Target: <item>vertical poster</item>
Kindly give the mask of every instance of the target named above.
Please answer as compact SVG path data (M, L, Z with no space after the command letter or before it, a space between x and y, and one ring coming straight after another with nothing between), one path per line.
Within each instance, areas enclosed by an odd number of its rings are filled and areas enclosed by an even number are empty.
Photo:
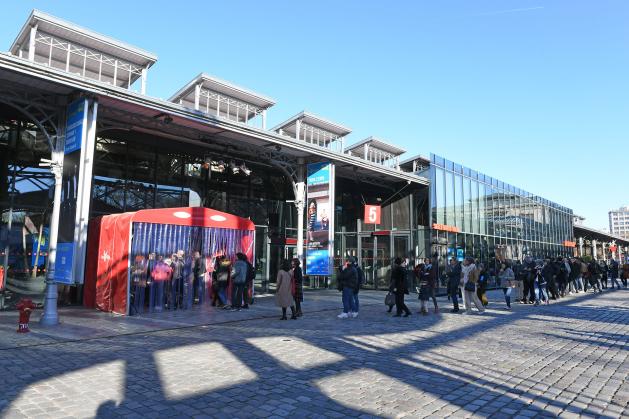
M334 223L334 166L330 162L308 164L307 172L307 186L306 215L307 237L306 260L306 274L311 275L327 276L332 274L332 266Z
M76 240L75 233L77 222L77 203L80 185L80 172L85 143L88 111L87 113L88 104L86 99L80 99L68 105L65 132L64 154L62 184L62 193L59 219L57 252L54 275L54 281L65 284L72 284L76 281L73 277L73 266Z

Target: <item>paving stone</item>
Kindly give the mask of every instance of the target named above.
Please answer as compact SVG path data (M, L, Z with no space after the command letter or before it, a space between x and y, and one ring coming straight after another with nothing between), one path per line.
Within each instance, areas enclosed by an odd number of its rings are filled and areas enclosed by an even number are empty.
M306 293L307 315L295 322L280 322L271 298L267 304L262 297L246 314L250 317L224 323L212 323L210 316L228 316L221 312L207 312L206 328L187 324L184 316L163 323L163 330L122 334L130 319L96 318L92 327L107 328L119 323L121 332L108 338L70 340L57 336L53 342L3 348L2 312L0 316L0 363L4 381L0 381L0 417L229 417L360 418L391 417L474 417L508 418L602 416L609 418L628 416L629 384L625 382L628 361L622 337L629 335L629 311L624 307L629 291L623 290L614 293L578 294L544 307L518 305L507 315L495 308L503 306L502 292L491 292L487 316L464 316L447 312L448 302L441 297L442 315L416 316L398 322L382 311L382 293L361 290L361 316L344 322L336 318L340 298L333 292ZM142 320L159 324L159 318ZM175 323L186 327L173 329Z

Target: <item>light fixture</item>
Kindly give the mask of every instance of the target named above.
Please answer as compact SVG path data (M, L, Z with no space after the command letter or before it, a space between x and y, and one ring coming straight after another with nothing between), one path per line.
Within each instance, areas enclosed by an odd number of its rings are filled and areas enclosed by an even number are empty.
M233 174L235 175L239 174L240 170L240 168L238 165L237 167L235 163L233 160L230 162L230 166Z
M226 170L226 165L224 161L220 160L221 161L211 161L210 166L210 170L214 172L222 173Z
M251 172L251 169L247 168L244 162L239 166L240 171L246 176L250 176Z

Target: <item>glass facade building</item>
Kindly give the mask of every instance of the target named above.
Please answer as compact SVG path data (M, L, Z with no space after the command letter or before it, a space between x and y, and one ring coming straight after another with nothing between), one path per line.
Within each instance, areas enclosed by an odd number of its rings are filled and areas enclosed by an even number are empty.
M470 255L486 266L490 273L495 272L500 262L520 260L527 256L540 257L572 256L573 249L565 246L565 241L573 241L573 210L436 155L431 154L427 176L431 178L431 232L430 243L432 256L438 259L442 281L447 261L453 256L460 260Z

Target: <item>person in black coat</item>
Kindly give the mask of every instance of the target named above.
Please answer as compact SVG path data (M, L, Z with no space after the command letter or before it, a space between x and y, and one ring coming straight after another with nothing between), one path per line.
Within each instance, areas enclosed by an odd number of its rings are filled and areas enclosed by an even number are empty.
M301 304L303 301L303 274L301 266L301 261L297 258L293 258L291 262L292 268L292 275L294 282L293 296L296 307L296 316L300 318L303 314L301 308Z
M341 270L338 276L338 287L339 291L342 291L343 312L336 317L340 318L354 318L358 315L357 310L355 307L354 292L358 284L358 274L349 257L341 268Z
M617 290L621 288L620 284L618 280L619 276L619 266L618 262L614 259L612 258L609 265L609 272L611 280L611 287L613 290L614 284L617 286Z
M405 269L402 265L402 259L398 257L395 258L391 273L391 280L390 291L395 294L396 308L396 315L393 317L401 317L403 311L405 313L404 317L410 316L411 312L405 304L404 301L404 295L409 293L407 286L407 274Z
M454 306L451 312L458 312L459 310L458 298L461 278L461 274L462 270L461 265L455 258L451 258L449 268L447 272L448 282L448 292L452 299L453 305Z

